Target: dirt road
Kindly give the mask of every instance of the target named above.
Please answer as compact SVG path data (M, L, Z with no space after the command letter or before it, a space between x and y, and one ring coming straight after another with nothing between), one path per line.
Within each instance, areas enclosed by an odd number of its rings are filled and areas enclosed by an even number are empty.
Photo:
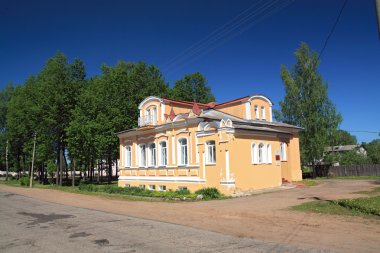
M0 191L4 191L32 197L38 199L71 206L87 208L117 214L178 224L234 236L253 238L266 241L323 249L327 249L339 252L380 252L380 219L366 219L358 217L332 216L289 211L288 207L318 198L323 199L332 199L354 197L361 196L352 192L367 190L376 186L375 181L363 180L328 180L315 187L300 187L292 189L257 195L220 201L209 201L185 203L173 203L111 200L96 196L74 194L51 190L18 188L0 185Z

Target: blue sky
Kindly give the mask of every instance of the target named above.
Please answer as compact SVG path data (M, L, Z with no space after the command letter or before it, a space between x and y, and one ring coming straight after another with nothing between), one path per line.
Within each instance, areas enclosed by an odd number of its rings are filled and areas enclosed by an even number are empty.
M23 0L0 0L0 87L9 82L20 84L30 75L38 73L48 58L61 50L71 61L76 57L85 62L88 77L99 74L101 64L115 65L118 60L135 61L142 60L156 65L162 70L166 81L171 84L185 74L199 71L206 76L218 102L229 100L255 93L265 94L275 102L275 109L285 94L280 76L280 64L291 66L294 62L294 52L302 41L307 42L311 49L319 52L336 19L344 0L260 0L214 0L204 1L164 0L160 1L68 0L33 1ZM349 0L338 24L321 58L320 72L329 86L329 95L344 119L340 128L351 131L380 131L378 97L380 93L380 46L373 0ZM361 142L379 138L376 134L353 132ZM235 26L222 26L239 16L241 23L235 22Z

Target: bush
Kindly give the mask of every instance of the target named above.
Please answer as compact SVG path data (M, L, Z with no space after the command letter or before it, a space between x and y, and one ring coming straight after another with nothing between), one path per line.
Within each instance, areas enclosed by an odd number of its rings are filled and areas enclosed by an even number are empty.
M21 186L29 186L30 182L30 178L28 177L21 177L19 180Z
M82 191L95 192L97 192L98 191L98 187L94 186L96 185L90 184L83 184L85 183L81 184L83 183L79 184L78 189Z
M222 195L218 189L216 188L202 188L204 189L197 190L195 193L198 195L203 195L204 199L217 199L221 197Z

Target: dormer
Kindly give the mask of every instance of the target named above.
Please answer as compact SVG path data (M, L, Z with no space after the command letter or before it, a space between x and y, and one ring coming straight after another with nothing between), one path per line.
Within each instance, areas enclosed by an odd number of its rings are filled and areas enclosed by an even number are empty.
M272 122L272 106L273 104L270 99L262 95L251 95L245 102L244 100L245 106L245 118L249 120L254 120L267 121Z
M165 110L165 105L163 99L154 96L150 96L143 100L138 107L140 114L138 121L139 128L140 127L150 125L156 125L161 124L165 122L164 116Z

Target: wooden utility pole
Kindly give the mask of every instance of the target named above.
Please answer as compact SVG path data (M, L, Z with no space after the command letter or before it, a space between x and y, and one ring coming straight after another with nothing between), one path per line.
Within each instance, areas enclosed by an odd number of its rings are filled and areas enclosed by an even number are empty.
M6 181L8 181L8 175L9 171L8 164L8 141L7 139L6 146Z
M30 179L30 183L29 187L32 188L33 180L33 176L34 172L33 171L35 155L36 138L36 134L37 135L35 131L34 136L34 143L33 148L32 161L31 168Z

